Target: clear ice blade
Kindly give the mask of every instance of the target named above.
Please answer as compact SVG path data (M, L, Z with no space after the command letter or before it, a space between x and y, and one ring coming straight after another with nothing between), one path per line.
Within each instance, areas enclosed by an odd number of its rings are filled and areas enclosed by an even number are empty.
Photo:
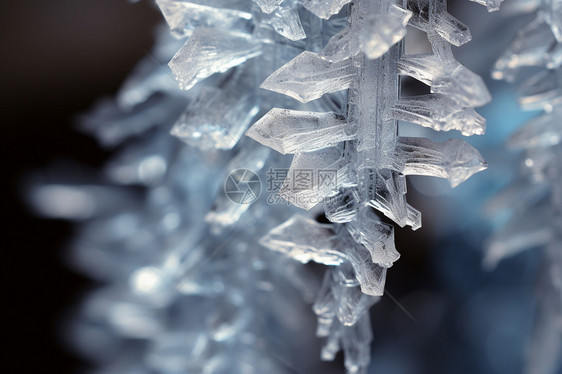
M261 88L280 93L291 97L304 103L320 98L324 94L343 90L349 88L355 71L350 60L334 63L322 59L317 53L305 51L273 73L262 83Z
M245 134L251 138L283 154L290 154L315 151L324 148L333 146L346 140L350 140L356 137L355 125L348 124L341 115L331 112L319 113L273 108L250 128Z
M177 53L170 62L169 65L180 87L185 90L188 90L200 81L210 76L215 73L222 73L233 67L241 64L250 59L260 55L262 53L261 46L257 43L253 41L249 35L240 33L235 33L214 28L201 27L196 29L192 35Z

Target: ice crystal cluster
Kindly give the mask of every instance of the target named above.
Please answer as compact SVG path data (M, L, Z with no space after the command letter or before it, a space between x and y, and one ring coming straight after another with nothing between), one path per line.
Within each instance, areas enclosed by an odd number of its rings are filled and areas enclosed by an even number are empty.
M562 352L562 143L562 77L560 67L562 60L562 4L558 1L517 1L505 10L516 14L534 13L534 19L522 28L506 50L497 61L492 74L494 78L507 80L518 85L519 102L523 110L540 111L539 115L522 125L508 140L508 147L523 152L520 176L489 203L490 213L508 212L509 216L508 222L490 240L484 261L486 266L493 267L501 260L527 249L541 247L544 256L540 276L537 282L537 301L535 322L527 353L527 366L524 373L541 374L555 373L560 367Z
M382 222L377 211L400 226L421 227L421 213L406 202L406 175L444 177L454 187L487 166L478 152L463 140L453 139L440 143L424 138L398 136L400 120L440 131L457 130L464 135L483 134L486 121L474 110L491 99L481 78L455 60L451 48L470 41L469 29L449 14L444 0L418 0L398 2L385 0L156 0L175 39L162 34L152 55L140 63L115 100L104 101L84 121L84 127L104 145L121 148L96 181L44 179L29 194L38 210L48 216L81 220L73 248L73 260L105 285L86 299L76 326L78 344L101 357L114 356L100 373L290 373L276 347L285 338L298 348L298 339L285 332L296 328L286 309L298 304L299 294L314 302L318 336L324 338L321 359L331 360L343 349L347 373L365 373L370 360L371 325L368 310L383 295L387 270L400 256L395 247L393 226ZM289 207L250 187L237 201L223 191L234 177L234 187L257 185L255 176L285 168L285 173L273 195L293 204ZM432 53L405 54L403 38L411 27L426 33ZM407 76L428 85L430 94L402 96L399 81ZM327 265L321 287L315 287L314 279L301 264L311 261ZM323 224L314 219L320 208L331 223ZM489 10L497 9L499 2L484 1ZM280 154L294 154L290 164Z

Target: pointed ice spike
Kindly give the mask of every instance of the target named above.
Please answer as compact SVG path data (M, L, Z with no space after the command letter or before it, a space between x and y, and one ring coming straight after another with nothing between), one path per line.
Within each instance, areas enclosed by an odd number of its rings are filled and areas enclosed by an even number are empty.
M282 0L253 0L260 8L263 12L267 14L271 13L277 9L279 5L284 1Z
M192 35L169 63L171 69L180 87L185 90L188 90L200 81L215 73L222 73L233 67L243 63L247 60L256 57L262 53L260 45L254 42L249 35L238 33L234 33L213 28L202 27L195 30Z
M471 40L470 29L447 12L446 6L446 2L441 0L408 0L408 9L412 11L413 16L409 23L414 27L426 32L431 32L435 33L450 43L456 46L462 45Z
M218 26L228 29L232 29L235 25L240 24L242 25L244 20L249 20L252 18L251 9L245 0L155 0L161 11L173 34L177 37L183 37L191 35L194 29L201 26L207 26L211 27Z
M238 141L259 110L253 90L249 89L240 94L240 87L251 87L254 82L253 70L236 68L232 75L226 77L220 88L211 87L202 87L201 92L196 100L192 102L185 113L175 123L170 133L187 144L206 150L214 148L219 149L232 149Z
M331 196L336 195L341 187L351 186L355 183L351 178L349 162L343 158L339 149L333 147L331 148L325 148L314 152L295 155L292 162L286 178L279 192L279 196L286 200L292 204L306 210L310 209Z
M398 62L398 66L399 74L410 76L430 86L432 92L448 95L455 100L467 107L480 106L488 103L491 99L490 95L482 79L478 76L462 65L456 62L451 62L444 64L435 55L429 54L424 54L420 55L407 55L401 58Z
M348 223L346 227L348 231L356 242L361 244L367 248L371 254L372 261L377 264L383 267L391 267L394 262L399 259L400 255L395 248L394 239L394 230L393 226L381 222L377 216L371 208L367 206L363 206L360 210L356 219Z
M296 99L304 103L320 98L324 94L343 90L349 88L355 72L350 60L346 60L338 63L332 63L323 59L316 53L305 51L273 73L262 83L261 88L280 93Z
M504 0L470 0L470 1L483 5L487 7L488 12L491 12L496 11L500 9L500 6L503 1Z
M356 55L361 51L361 44L359 39L350 26L347 26L342 30L331 38L322 51L321 50L320 56L324 59L333 62L340 62Z
M441 94L429 94L418 96L408 97L400 99L398 101L392 109L392 113L395 119L411 122L422 126L431 128L437 131L444 131L457 130L466 136L483 134L485 131L486 120L473 109L460 107L456 102Z
M359 32L359 39L364 53L371 59L378 58L388 51L391 46L399 42L406 35L406 26L413 13L394 5L389 8L389 13L371 13L366 20L364 27Z
M321 224L313 220L302 215L296 215L281 225L271 230L267 235L260 239L261 244L272 250L280 252L303 263L311 261L327 265L339 265L347 259L344 253L340 250L335 234L331 229L330 225Z
M298 13L296 10L286 7L279 7L270 14L265 15L263 22L271 25L276 32L286 38L293 41L301 40L307 38Z
M336 195L332 196L324 202L324 211L327 218L330 222L339 223L351 222L356 216L360 203L360 195L356 188L347 188L342 190Z
M371 171L376 182L376 194L374 199L367 203L379 211L402 227L410 225L414 231L421 227L421 213L406 203L405 195L406 193L406 183L404 175L398 174L397 172L385 169Z
M378 58L388 51L390 47L400 41L406 33L406 27L408 20L411 16L411 12L394 5L388 8L388 10L364 15L363 17L356 16L352 18L352 23L330 39L330 40L319 56L333 62L338 62L354 56L363 51L371 59Z
M341 115L331 112L319 113L273 108L250 128L245 134L251 138L283 154L309 152L329 147L346 140L354 139L356 135L355 126L346 123L345 119Z
M362 292L368 295L377 296L383 295L386 276L387 268L381 266L372 262L372 257L369 251L364 246L354 243L352 239L349 243L345 242L345 251L354 270L356 278L360 285Z
M452 187L455 187L477 172L481 171L487 168L487 164L477 150L463 140L457 139L450 139L442 143L437 143L425 138L410 138L400 137L397 147L397 162L404 167L400 171L405 175L421 175L438 177L448 179Z
M312 13L321 18L326 19L330 18L333 15L338 13L344 5L348 4L352 0L302 0L304 7Z

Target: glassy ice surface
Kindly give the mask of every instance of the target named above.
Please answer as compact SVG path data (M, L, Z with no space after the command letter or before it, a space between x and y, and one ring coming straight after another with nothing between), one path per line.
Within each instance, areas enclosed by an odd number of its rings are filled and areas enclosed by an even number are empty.
M336 14L341 10L344 5L348 4L352 0L301 0L304 7L317 16L321 18L327 19Z
M356 137L353 125L347 123L342 116L332 112L322 113L305 112L274 108L253 125L251 129L247 131L246 135L263 144L283 154L292 153L310 152L329 147L346 140L350 140Z
M322 58L317 54L312 52L304 52L272 74L262 83L261 88L284 94L305 103L319 98L323 95L328 93L340 91L348 88L351 84L354 72L350 58L341 62L332 63Z
M247 90L240 95L239 86L250 86L253 82L252 70L236 69L232 74L226 77L220 88L209 86L202 87L197 99L191 103L187 110L176 122L170 133L188 144L204 149L208 148L229 149L234 147L259 110L256 100L256 93L252 90Z
M185 90L189 90L198 82L210 76L215 73L222 73L235 66L242 64L247 60L255 57L261 54L261 48L249 35L237 32L227 31L215 28L200 27L196 29L184 45L176 54L170 62L169 65L180 87Z

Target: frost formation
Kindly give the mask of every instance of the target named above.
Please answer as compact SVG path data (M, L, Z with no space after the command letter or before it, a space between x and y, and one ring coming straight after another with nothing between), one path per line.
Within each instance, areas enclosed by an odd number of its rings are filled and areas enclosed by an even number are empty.
M491 99L482 79L455 60L451 48L470 41L469 29L447 12L445 0L390 1L381 0L155 0L177 41L162 34L152 57L142 61L114 101L103 101L83 125L106 146L124 146L94 183L43 180L29 193L38 210L45 215L82 221L72 254L77 265L96 263L84 269L107 284L86 301L77 324L77 337L95 336L110 355L127 345L129 354L103 372L290 373L279 358L269 354L276 342L260 335L261 328L288 329L283 304L296 305L297 289L311 301L318 320L317 335L323 338L322 360L333 360L338 351L344 350L347 373L365 373L370 360L371 324L368 310L383 294L387 270L400 256L394 245L394 226L381 222L376 210L402 227L421 228L421 213L406 202L406 175L421 175L445 178L454 187L487 166L478 152L463 140L452 139L439 144L425 138L399 137L399 120L442 131L457 130L464 135L483 134L486 121L474 110ZM277 153L294 155L286 177L276 193L298 208L267 204L264 193L252 204L237 204L222 193L222 184L230 171L244 169L259 173L286 163ZM415 55L404 53L403 40L409 26L425 32L433 52ZM430 93L413 97L400 94L400 77L409 76L429 86ZM294 260L328 265L321 287L315 289L311 275ZM320 201L329 224L321 224L297 208L313 211ZM313 183L305 189L295 186L301 170L313 171ZM327 185L318 177L322 170L333 170L335 184ZM92 342L81 337L85 350L93 351ZM493 11L498 2L481 2ZM72 204L65 204L60 196L71 196ZM168 63L176 83L162 65ZM129 187L143 185L142 193Z

